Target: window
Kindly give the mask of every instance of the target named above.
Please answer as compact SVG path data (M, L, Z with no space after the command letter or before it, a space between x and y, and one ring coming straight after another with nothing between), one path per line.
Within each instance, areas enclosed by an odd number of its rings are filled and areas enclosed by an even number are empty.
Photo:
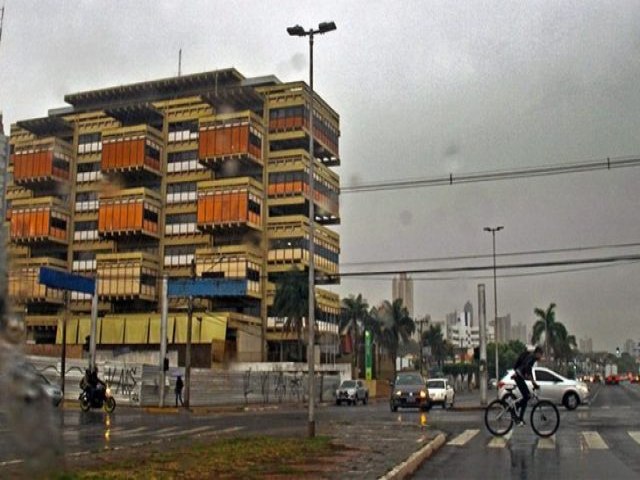
M169 124L168 131L168 142L178 142L194 140L198 139L199 131L198 120L188 120L190 121L174 122Z
M85 153L89 153L100 152L102 149L101 132L95 132L93 133L83 134L79 135L78 140L78 153L82 154Z
M184 182L182 183L172 183L167 186L167 203L177 203L192 202L197 199L197 183L193 182Z
M539 381L556 382L560 382L561 380L560 378L556 376L549 372L542 370L536 370L536 380Z
M167 163L168 173L185 172L191 172L205 169L206 167L198 161L198 154L197 150L186 150L188 151L172 152L168 153Z

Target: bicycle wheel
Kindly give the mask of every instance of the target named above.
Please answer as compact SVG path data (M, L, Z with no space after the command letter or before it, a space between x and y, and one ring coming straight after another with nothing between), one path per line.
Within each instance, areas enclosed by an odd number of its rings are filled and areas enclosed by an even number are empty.
M493 401L486 407L484 416L485 424L490 433L496 436L502 436L508 433L513 426L513 420L511 412L508 405L505 401L498 399Z
M554 434L558 428L560 421L558 409L552 402L545 400L541 400L536 403L532 409L530 419L532 428L537 435L543 437L548 437Z

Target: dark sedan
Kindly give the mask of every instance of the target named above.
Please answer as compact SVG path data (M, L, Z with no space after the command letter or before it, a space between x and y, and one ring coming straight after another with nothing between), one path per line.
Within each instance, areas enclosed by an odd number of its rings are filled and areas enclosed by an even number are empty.
M400 408L418 408L422 410L429 410L431 407L431 402L425 380L418 372L412 372L408 373L398 373L392 385L392 389L390 399L390 407L391 411L395 412Z

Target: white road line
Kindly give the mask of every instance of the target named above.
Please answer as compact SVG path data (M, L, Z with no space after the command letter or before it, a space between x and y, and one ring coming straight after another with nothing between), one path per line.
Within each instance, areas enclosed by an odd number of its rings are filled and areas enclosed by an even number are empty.
M628 433L633 439L635 441L640 444L640 431L629 431Z
M190 435L202 432L206 430L210 430L216 427L208 425L207 426L203 426L194 428L187 430L183 430L177 433L184 435Z
M24 463L24 460L20 459L15 459L13 460L12 460L0 462L0 467L3 467L18 464Z
M464 432L456 437L452 440L447 443L447 445L458 446L462 446L464 445L479 433L479 429L469 429Z
M488 448L505 448L513 433L512 429L508 434L502 437L495 437L487 444Z
M604 449L608 449L608 447L598 432L592 431L583 431L582 434L583 439L589 449L598 450Z
M157 431L153 432L153 434L158 435L160 435L168 433L174 431L180 427L176 426L170 426L172 427L167 427Z
M556 447L556 440L555 435L551 435L553 436L545 438L540 438L538 441L537 448L540 449L555 449Z

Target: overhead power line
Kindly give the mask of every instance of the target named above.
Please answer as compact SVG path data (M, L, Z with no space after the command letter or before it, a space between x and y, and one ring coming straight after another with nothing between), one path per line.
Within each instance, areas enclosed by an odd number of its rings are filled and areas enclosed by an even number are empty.
M430 187L480 182L526 178L554 175L633 167L640 166L640 158L633 156L626 156L583 162L519 168L520 169L500 170L462 174L455 174L451 173L447 176L403 179L343 186L340 193L358 193L365 192Z
M623 255L608 257L602 257L553 261L520 263L510 264L496 265L497 270L506 270L555 267L562 266L597 264L609 264L619 262L628 262L640 260L640 254ZM390 275L394 275L402 273L411 274L431 274L442 273L475 272L480 271L493 270L494 265L484 265L480 266L450 267L445 268L413 269L407 269L349 272L331 275L333 278L338 277L342 278L355 277L368 277Z
M434 257L387 260L377 260L353 262L341 262L339 266L344 267L374 265L395 264L418 263L452 261L492 258L492 254L475 254L441 257ZM517 252L509 252L497 253L496 256L501 258L518 256L580 252L607 249L612 249L640 247L640 243L621 243L619 244L606 244L587 246L570 247L539 250L532 250Z

